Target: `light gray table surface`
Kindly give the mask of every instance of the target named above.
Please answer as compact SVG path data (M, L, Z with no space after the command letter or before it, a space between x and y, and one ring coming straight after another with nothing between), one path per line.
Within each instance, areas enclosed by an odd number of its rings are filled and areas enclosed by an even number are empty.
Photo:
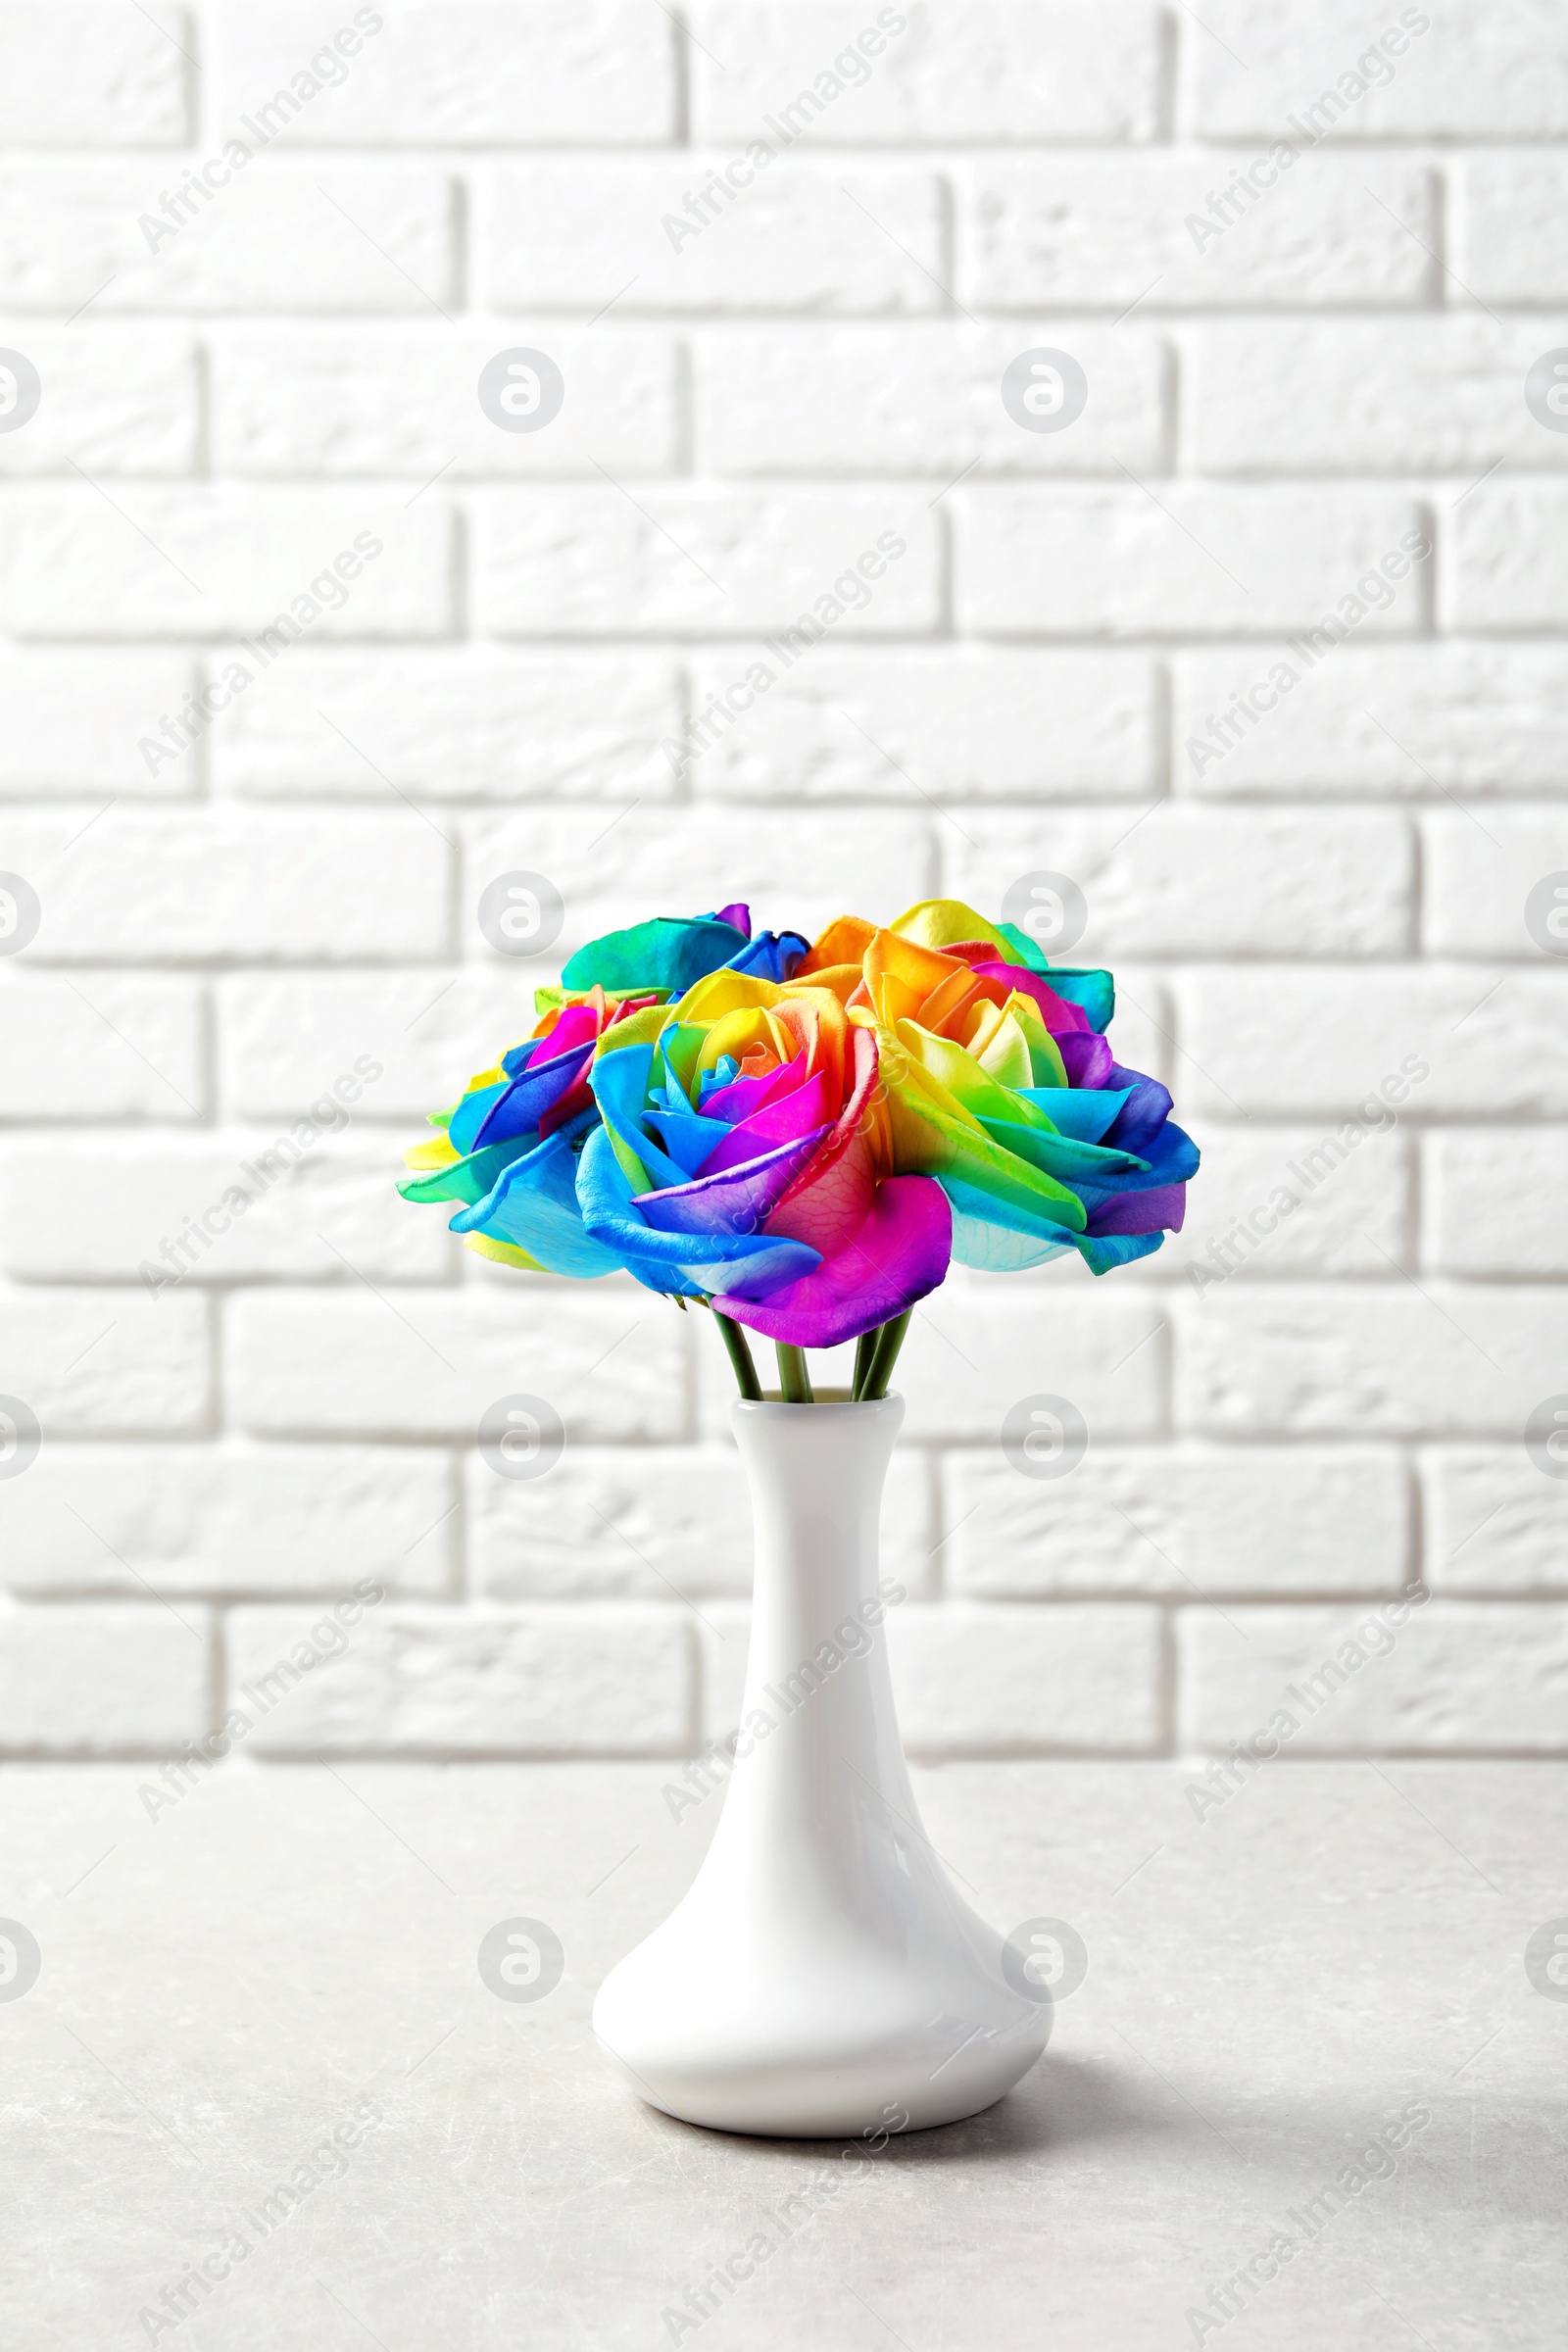
M718 1799L673 1820L661 1792L679 1768L646 1764L254 1766L236 1759L149 1820L141 1766L7 1767L0 1775L0 1911L37 1938L37 1981L0 2005L5 2158L3 2341L28 2352L172 2343L184 2352L538 2347L878 2347L1170 2352L1189 2344L1334 2351L1561 2346L1568 2338L1568 2003L1533 1987L1523 1958L1533 1931L1568 1910L1568 1767L1398 1762L1269 1767L1200 1823L1180 1765L963 1764L916 1774L930 1838L999 1927L1050 1916L1076 1928L1090 1960L1041 2065L984 2117L845 2158L842 2143L759 2142L692 2130L637 2103L606 2072L588 2031L592 1992L614 1959L662 1917L695 1870ZM499 1999L475 1960L485 1931L520 1915L560 1936L566 1973L543 2000ZM1347 2166L1411 2107L1427 2119L1345 2186ZM689 2295L726 2262L742 2275L700 2322ZM193 2266L227 2249L228 2277L180 2288ZM1210 2290L1251 2261L1255 2282L1215 2307ZM345 2122L337 2153L296 2171Z

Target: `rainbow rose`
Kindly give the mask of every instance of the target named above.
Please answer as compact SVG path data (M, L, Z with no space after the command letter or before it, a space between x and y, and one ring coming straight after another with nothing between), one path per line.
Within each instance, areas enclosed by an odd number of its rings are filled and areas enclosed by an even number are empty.
M1074 1248L1097 1275L1152 1252L1183 1222L1186 1182L1200 1165L1197 1147L1169 1117L1173 1100L1161 1083L1118 1064L1102 1033L1114 1008L1111 976L1100 970L1052 967L1023 931L991 924L959 901L917 904L885 931L847 917L829 927L799 970L802 978L855 957L861 980L847 1002L850 1019L873 1027L891 1116L894 1168L934 1176L953 1206L955 1258L971 1266L996 1270L1031 1268Z
M744 906L686 920L658 919L592 943L568 959L560 986L538 991L535 1034L472 1081L434 1143L412 1154L407 1198L459 1201L451 1226L483 1253L528 1269L591 1276L623 1268L650 1289L715 1308L744 1394L760 1396L741 1324L776 1341L786 1397L810 1400L803 1350L858 1338L855 1396L881 1396L913 1305L943 1281L951 1259L989 1270L1034 1267L1073 1248L1096 1274L1146 1255L1182 1224L1186 1185L1200 1159L1160 1084L1116 1062L1103 1035L1114 1002L1108 973L1050 965L1025 934L954 901L923 901L887 928L842 916L809 947L798 933L752 933Z

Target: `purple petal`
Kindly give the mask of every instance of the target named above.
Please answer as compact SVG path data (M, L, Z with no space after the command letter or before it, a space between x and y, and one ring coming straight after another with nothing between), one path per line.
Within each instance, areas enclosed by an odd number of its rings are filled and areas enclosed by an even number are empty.
M794 1092L768 1102L731 1130L704 1161L702 1174L714 1175L752 1159L775 1145L793 1141L808 1132L821 1132L833 1124L833 1113L827 1099L827 1074L820 1070Z
M711 1091L702 1102L702 1114L733 1122L743 1119L802 1082L806 1054L804 1048L790 1062L760 1076L733 1079L727 1085Z
M712 1307L788 1346L832 1347L893 1318L940 1285L948 1270L952 1246L952 1211L941 1186L928 1176L910 1175L886 1179L879 1188L873 1206L852 1240L810 1274L771 1294L764 1301L746 1301L733 1295L712 1297Z
M660 1232L733 1235L757 1233L774 1204L829 1130L823 1129L787 1143L738 1168L700 1177L688 1183L634 1196L634 1201L649 1226Z
M1088 1218L1084 1237L1097 1239L1112 1235L1137 1235L1162 1230L1181 1231L1185 1212L1185 1183L1117 1196Z
M1070 1086L1101 1089L1110 1086L1115 1065L1113 1054L1103 1035L1074 1031L1056 1035L1055 1040Z

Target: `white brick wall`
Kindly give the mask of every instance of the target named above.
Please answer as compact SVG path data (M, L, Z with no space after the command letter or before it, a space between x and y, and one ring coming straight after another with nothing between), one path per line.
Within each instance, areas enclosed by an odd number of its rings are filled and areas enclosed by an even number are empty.
M1184 1235L1148 1265L1095 1285L1073 1263L1017 1282L956 1275L913 1328L886 1549L909 1592L890 1635L909 1743L929 1755L1220 1751L1258 1729L1418 1578L1430 1593L1310 1710L1293 1752L1568 1752L1568 1490L1526 1450L1526 1417L1568 1387L1568 975L1525 923L1531 890L1568 865L1568 442L1525 407L1526 370L1568 341L1568 24L1556 0L1058 5L1056 0L272 0L0 4L0 343L38 368L38 413L0 440L0 864L37 892L38 935L0 964L0 1389L42 1424L38 1459L0 1483L0 1756L160 1753L250 1705L254 1753L677 1754L732 1721L744 1642L749 1528L712 1333L620 1281L575 1291L484 1266L391 1193L400 1146L526 1022L533 980L478 937L477 892L509 865L549 873L566 902L562 950L617 922L747 895L779 925L953 891L990 906L1029 869L1070 873L1089 906L1081 956L1114 962L1121 1056L1167 1077L1206 1154ZM662 748L883 533L905 545L862 604L702 757L677 767ZM137 1273L359 1066L375 1070L313 1153L154 1298ZM554 1400L567 1451L537 1485L497 1480L471 1444L479 1411L514 1391ZM997 1445L1007 1405L1040 1390L1074 1400L1091 1448L1067 1480L1024 1481ZM567 400L547 430L499 431L474 396L483 363L516 344L556 359ZM1078 359L1090 399L1066 431L1023 431L999 397L1008 361L1044 344ZM1432 547L1319 662L1289 646L1414 534ZM245 644L367 536L378 549L274 662ZM254 676L188 748L159 729L240 661ZM1204 732L1284 659L1299 682L1229 742ZM752 148L753 181L673 239L664 222ZM1405 1065L1398 1116L1368 1098Z

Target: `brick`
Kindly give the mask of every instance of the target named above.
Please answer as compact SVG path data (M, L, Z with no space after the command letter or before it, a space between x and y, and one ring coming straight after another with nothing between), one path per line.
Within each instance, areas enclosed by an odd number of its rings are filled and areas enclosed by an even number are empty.
M166 1294L155 1299L139 1293L75 1287L69 1290L9 1290L0 1299L0 1392L25 1402L41 1424L44 1447L57 1436L170 1436L204 1432L212 1399L212 1353L207 1309L196 1298Z
M1210 797L1274 793L1306 799L1360 798L1367 793L1403 798L1527 791L1560 793L1568 770L1568 657L1556 646L1523 644L1506 647L1446 641L1440 645L1338 646L1312 668L1283 646L1180 654L1173 660L1175 770L1183 789ZM1208 714L1221 712L1282 659L1289 659L1298 677L1283 707L1289 716L1246 731L1220 758L1196 760L1183 747L1201 736Z
M263 1435L474 1440L481 1412L502 1397L529 1394L550 1402L564 1424L567 1444L682 1437L686 1425L684 1319L663 1299L627 1284L590 1291L521 1274L494 1292L406 1294L395 1305L366 1294L252 1292L229 1302L227 1392L238 1426ZM409 1205L410 1217L436 1213Z
M1568 437L1533 429L1522 409L1521 382L1539 353L1568 340L1568 321L1503 319L1456 314L1363 320L1351 318L1212 321L1196 326L1185 336L1184 396L1189 460L1198 472L1225 475L1394 475L1452 473L1478 477L1501 460L1497 482L1512 469L1555 470L1568 464ZM1454 500L1461 522L1471 502Z
M873 910L890 920L934 888L929 831L924 821L906 819L895 826L873 811L836 811L805 826L793 815L706 807L700 809L633 811L605 830L598 815L544 808L526 818L487 816L469 822L464 920L489 878L513 869L532 870L552 879L565 904L564 929L550 957L516 964L528 984L551 978L571 947L645 918L651 904L696 913L694 876L721 877L726 894L751 900L754 926L797 930L812 938L837 914L866 904L868 875L876 877Z
M1185 119L1194 136L1222 139L1256 138L1262 146L1297 131L1298 146L1324 137L1337 143L1387 138L1548 137L1568 129L1568 71L1553 39L1559 24L1549 0L1508 0L1480 14L1455 6L1416 11L1428 21L1413 34L1402 11L1390 10L1378 0L1331 0L1302 19L1264 0L1223 0L1202 20L1215 38L1185 43L1189 106ZM1318 104L1326 92L1336 105Z
M1568 621L1568 564L1559 552L1560 536L1568 519L1568 492L1556 485L1534 482L1520 486L1493 486L1477 489L1458 509L1454 524L1452 626L1476 632L1560 628Z
M1131 329L941 320L889 327L866 324L804 332L796 326L705 333L696 340L696 456L704 469L730 474L913 474L944 485L975 466L984 473L1115 473L1117 463L1138 473L1164 470L1164 351L1158 340ZM1088 406L1071 426L1055 434L1025 431L1002 405L1001 378L1011 360L1034 347L1063 348L1063 339L1089 379Z
M1408 1480L1393 1448L1102 1449L1093 1446L1075 1471L1058 1481L1033 1481L1019 1474L999 1452L955 1451L945 1456L943 1517L956 1531L942 1553L953 1592L977 1598L1029 1600L1068 1593L1163 1594L1197 1603L1211 1594L1268 1597L1294 1593L1396 1592L1410 1570L1411 1516Z
M457 27L449 9L432 5L402 5L388 12L375 32L354 35L352 12L335 17L308 0L275 0L263 15L244 8L224 12L217 76L220 115L238 118L307 69L323 85L277 134L284 145L458 147L663 141L675 134L673 35L669 24L623 0L515 7L468 0ZM358 44L348 51L328 38L342 24Z
M83 974L80 984L63 973L14 968L0 983L0 1101L9 1119L152 1119L168 1123L202 1117L206 1104L202 1004L194 982L158 977L132 978L101 971Z
M74 820L65 813L12 820L7 830L43 907L36 952L72 961L214 959L350 958L442 954L448 945L449 864L440 842L416 811L276 813L110 811L72 847ZM101 985L95 973L83 982L88 996Z
M1515 1437L1511 1445L1492 1446L1452 1445L1431 1454L1424 1467L1428 1544L1425 1581L1438 1593L1560 1593L1568 1589L1568 1482L1544 1475Z
M1427 1262L1441 1272L1463 1276L1568 1276L1568 1161L1561 1129L1490 1128L1442 1133L1425 1138L1423 1192L1428 1215Z
M468 1518L478 1591L500 1599L562 1600L582 1596L702 1601L699 1621L710 1619L709 1596L750 1594L753 1566L753 1516L745 1477L732 1444L696 1448L568 1449L551 1476L533 1483L502 1479L476 1458L468 1471ZM896 1453L883 1506L883 1568L915 1589L929 1582L930 1503L924 1460L910 1447ZM717 1348L706 1321L700 1337Z
M1410 830L1398 816L1372 811L1348 814L1327 828L1318 814L1250 809L1232 814L1165 803L1145 813L1065 811L1025 818L1019 810L976 813L965 821L968 838L945 842L945 869L951 891L979 907L999 906L1009 887L1036 869L1065 874L1076 883L1086 902L1088 927L1069 951L1042 942L1056 960L1092 962L1118 955L1378 954L1408 948L1414 880Z
M295 1645L312 1641L307 1613L259 1606L231 1611L226 1630L230 1702L260 1713L248 1742L256 1753L392 1752L417 1754L616 1755L682 1753L691 1734L695 1695L691 1639L680 1611L629 1605L525 1610L475 1606L462 1613L385 1602L368 1613L334 1656L332 1639L314 1644L320 1662L303 1671L294 1662Z
M7 540L0 579L0 617L16 636L252 635L286 621L270 645L242 652L247 683L229 682L240 695L304 637L443 635L452 618L449 517L434 497L409 514L383 492L274 486L264 492L227 484L129 490L120 513L88 484L10 489L0 503ZM155 736L164 713L148 706L141 732ZM338 559L362 566L356 576L335 575Z
M1453 264L1462 289L1473 302L1547 303L1568 300L1568 266L1554 232L1568 195L1568 160L1549 152L1503 152L1455 159L1453 204L1456 227ZM1549 338L1543 336L1541 350L1552 348Z
M1134 654L962 646L905 651L875 647L843 651L820 646L787 670L772 662L777 681L688 765L698 795L739 801L908 803L911 785L935 802L1097 800L1157 793L1162 769L1157 678L1148 659ZM705 656L693 663L693 709L704 710L745 668L735 656Z
M296 1130L232 1131L224 1136L130 1139L101 1133L0 1147L0 1265L21 1280L131 1281L195 1285L292 1279L332 1282L438 1280L454 1271L458 1247L433 1219L413 1215L393 1188L400 1161L391 1144L323 1132L308 1119ZM345 1128L353 1116L328 1097L325 1115Z
M636 498L612 485L491 492L479 500L476 520L476 599L480 625L496 634L574 636L650 632L711 636L794 628L803 613L838 636L927 632L940 616L938 528L923 499L902 488L858 493L827 489L757 491L710 486L640 486ZM863 577L857 568L862 557L883 569Z
M200 392L195 354L183 333L162 334L152 328L96 330L79 322L66 331L30 325L19 330L20 346L40 375L39 408L24 427L0 435L0 476L56 475L74 478L73 467L95 480L104 475L172 476L194 471L200 436Z
M1056 635L1154 635L1294 630L1311 627L1421 523L1418 510L1396 498L1329 490L1303 502L1298 492L1244 491L1163 482L1158 489L967 488L953 501L958 515L957 609L964 627L1012 635L1038 630ZM1420 570L1381 611L1368 610L1361 634L1409 634L1423 622Z
M27 1474L0 1485L6 1585L38 1595L209 1593L219 1596L347 1593L361 1579L372 1579L391 1592L434 1595L446 1591L456 1560L456 1487L447 1456L416 1449L339 1446L46 1446Z
M405 313L423 318L455 302L452 186L441 168L403 159L394 164L252 157L237 171L215 148L198 159L204 169L231 170L205 207L189 192L183 164L155 160L47 162L0 171L0 219L8 232L0 251L0 302L13 311L56 314L93 303L95 317L118 313Z
M333 797L488 800L508 802L666 800L675 788L672 764L661 748L684 723L679 682L673 664L663 656L458 647L295 651L258 678L207 740L209 760L220 789L252 797ZM228 652L211 657L210 673L220 677Z
M1538 1401L1561 1381L1561 1305L1550 1290L1390 1282L1333 1294L1297 1285L1232 1285L1179 1307L1179 1393L1189 1428L1217 1436L1514 1436Z
M532 1033L534 969L498 967L493 971L381 971L372 976L234 974L219 987L223 1101L236 1118L288 1122L300 1116L363 1057L382 1064L381 1075L368 1082L357 1117L406 1122L411 1132L394 1138L397 1147L416 1140L427 1112L453 1102L469 1074Z
M613 302L619 316L715 310L834 314L934 313L943 303L943 200L935 174L897 168L818 168L778 160L730 206L694 227L685 213L686 200L710 187L711 171L732 158L682 155L635 161L592 156L498 167L478 176L475 198L476 267L480 299L497 311L599 313ZM549 237L536 232L543 219L552 223Z
M1390 1078L1410 1080L1409 1103L1421 1116L1559 1114L1568 1110L1568 1043L1563 1036L1561 976L1506 967L1435 965L1308 972L1254 965L1244 976L1210 969L1192 974L1182 1038L1191 1057L1181 1064L1189 1107L1291 1117L1312 1111L1336 1126L1372 1099ZM1381 1125L1384 1116L1373 1106L1363 1124Z
M1207 1298L1217 1281L1356 1275L1387 1276L1391 1265L1414 1267L1410 1144L1394 1133L1395 1117L1385 1104L1375 1133L1353 1150L1326 1149L1322 1129L1200 1125L1201 1168L1189 1191L1187 1224L1147 1263L1150 1276L1183 1280Z
M21 4L0 7L0 138L7 147L173 147L187 137L186 62L180 51L191 46L189 19L183 9L166 11L166 24L99 0L56 0L47 11Z
M1014 311L1060 305L1117 312L1147 296L1147 308L1233 309L1263 305L1385 306L1427 302L1436 288L1434 197L1429 173L1415 161L1324 154L1304 155L1261 201L1214 237L1191 227L1229 176L1229 160L1199 150L1152 154L1109 154L978 161L967 167L958 197L961 256L956 293L971 307Z
M1424 818L1428 947L1434 953L1460 956L1522 956L1549 971L1546 952L1526 924L1526 906L1536 886L1568 867L1568 823L1560 809L1489 808L1482 820L1462 811L1436 811ZM1553 903L1543 909L1546 918L1558 911ZM1560 945L1568 953L1567 924Z
M178 1616L150 1602L137 1605L80 1604L68 1608L8 1608L0 1612L0 1749L9 1754L76 1755L164 1752L199 1736L209 1725L210 1649L204 1611L187 1606Z
M1266 1727L1277 1709L1296 1719L1287 1753L1558 1752L1568 1745L1568 1611L1547 1605L1426 1600L1396 1628L1367 1612L1310 1606L1241 1611L1237 1620L1247 1642L1204 1612L1185 1612L1182 1630L1184 1712L1197 1744L1221 1751Z
M176 710L198 682L195 662L175 649L142 648L126 653L96 646L79 649L29 648L9 650L0 660L0 701L8 721L0 741L0 794L30 797L107 794L115 798L178 798L198 789L196 754L189 747L150 768L135 747L157 713ZM99 809L91 800L80 812L83 828Z
M229 332L218 337L213 352L214 459L221 472L246 476L343 475L403 476L419 485L438 473L446 480L575 473L598 485L595 462L617 476L674 470L677 450L675 353L662 337L549 328L540 341L522 330L457 331L432 315L425 326L362 326L351 332ZM499 352L540 348L561 368L565 390L560 415L538 432L505 431L479 407L479 372Z
M1162 1740L1160 1685L1161 1635L1158 1611L1149 1606L1063 1602L1047 1607L906 1606L888 1617L895 1691L906 1747L922 1756L1073 1752L1077 1751L1151 1752Z
M958 18L930 5L876 12L836 1L808 0L777 15L719 0L705 0L692 14L694 101L700 137L741 146L772 113L784 134L804 135L810 145L935 141L990 143L1146 140L1155 136L1159 118L1159 27L1153 8L1123 3L1098 11L1092 24L1069 6L1021 6L1018 0L979 0ZM822 104L779 115L804 91ZM905 19L899 30L884 22L892 14Z

